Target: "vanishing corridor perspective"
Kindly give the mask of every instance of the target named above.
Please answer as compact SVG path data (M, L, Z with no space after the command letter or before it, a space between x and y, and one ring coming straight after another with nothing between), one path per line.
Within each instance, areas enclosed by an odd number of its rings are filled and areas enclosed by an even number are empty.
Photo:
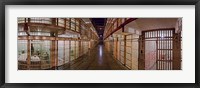
M18 66L18 70L182 70L182 18L59 18L37 17L18 17L18 56L17 60Z

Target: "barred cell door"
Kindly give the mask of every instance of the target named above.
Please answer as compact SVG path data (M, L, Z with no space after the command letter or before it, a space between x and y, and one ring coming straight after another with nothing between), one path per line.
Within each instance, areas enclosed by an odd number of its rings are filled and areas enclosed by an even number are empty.
M175 44L174 41L175 30L173 29L164 29L160 30L144 31L143 32L144 39L142 40L144 44L144 51L145 57L144 55L145 60L145 64L144 69L147 70L172 70L173 68L173 61L174 55L172 54L176 54L172 51L174 51L173 45Z
M118 38L116 38L118 37L114 38L114 48L113 49L114 59L117 59L117 50L118 52L117 48L118 44L117 46L118 42L117 44L118 40Z
M121 36L120 39L120 46L119 53L120 51L119 57L119 61L123 64L125 65L125 51L124 46L125 48L125 41L124 43L125 39L124 41L124 36Z
M132 69L132 49L133 51L132 44L132 35L124 35L126 36L125 39L126 37L125 42L125 56L126 60L125 58L126 62L125 60L126 64L125 62L127 68L128 67L130 69Z
M112 38L110 41L110 52L114 52L114 40ZM114 54L112 53L111 54L114 58Z

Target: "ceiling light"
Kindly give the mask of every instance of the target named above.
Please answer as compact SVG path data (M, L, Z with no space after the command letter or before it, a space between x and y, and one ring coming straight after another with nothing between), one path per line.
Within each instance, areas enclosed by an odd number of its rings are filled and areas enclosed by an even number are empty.
M161 36L162 40L164 37L162 34Z

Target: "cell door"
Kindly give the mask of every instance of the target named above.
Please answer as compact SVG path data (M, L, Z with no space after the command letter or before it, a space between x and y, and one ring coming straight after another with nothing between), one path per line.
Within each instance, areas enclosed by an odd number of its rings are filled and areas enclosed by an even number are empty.
M76 60L75 59L75 53L76 55L75 50L76 45L75 47L75 42L76 41L72 40L70 42L70 61Z
M65 60L64 56L65 58L64 53L65 55L65 49L64 51L65 47L64 43L65 45L64 40L59 40L58 43L58 66L59 66L63 65L65 61L63 60Z
M118 38L117 45L117 60L120 61L120 38Z
M125 56L124 52L125 53L124 49L125 51L124 46L125 46L124 41L124 37L123 34L120 38L120 50L119 59L120 57L119 61L123 64L125 64L124 59L125 61L125 57L124 54Z
M144 36L145 46L144 50L145 54L145 69L148 70L172 70L173 68L173 43L174 31L175 33L174 29L165 29L161 30L157 30L149 31L145 31Z
M131 48L132 52L131 51L132 55L131 58L132 56L132 68L133 70L137 70L138 68L138 55L139 51L138 53L139 49L139 41L138 43L139 35L137 34L132 34L132 40L131 38L132 44L132 50Z
M75 42L75 58L76 60L79 56L79 41L77 39Z
M113 44L114 49L113 47L113 53L114 59L117 59L117 37L114 38L114 44L113 42L114 46Z
M125 43L126 41L125 46L125 50L126 48L125 53L125 57L126 59L125 58L126 62L125 65L126 63L126 67L129 67L127 68L132 69L132 48L133 50L132 45L132 35L124 35L126 36L125 39L126 37Z
M70 60L70 42L71 41L67 40L65 42L65 50L64 48L65 52L65 63L68 63Z
M113 37L110 41L110 52L114 52L114 49L113 51L114 47L114 41ZM112 53L111 54L114 58L114 54Z

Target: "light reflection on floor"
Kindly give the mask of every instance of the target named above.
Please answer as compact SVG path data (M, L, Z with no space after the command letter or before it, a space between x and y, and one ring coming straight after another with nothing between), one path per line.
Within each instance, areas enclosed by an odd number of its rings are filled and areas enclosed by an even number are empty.
M98 48L99 46L99 52L98 63L101 64L103 63L103 53L102 55L103 49L103 45L99 45Z
M94 47L95 48L90 49L89 52L88 52L82 56L74 60L67 64L65 64L57 68L57 69L64 70L128 70L128 69L119 63L115 60L114 59L106 50L104 45L100 44L99 45Z

